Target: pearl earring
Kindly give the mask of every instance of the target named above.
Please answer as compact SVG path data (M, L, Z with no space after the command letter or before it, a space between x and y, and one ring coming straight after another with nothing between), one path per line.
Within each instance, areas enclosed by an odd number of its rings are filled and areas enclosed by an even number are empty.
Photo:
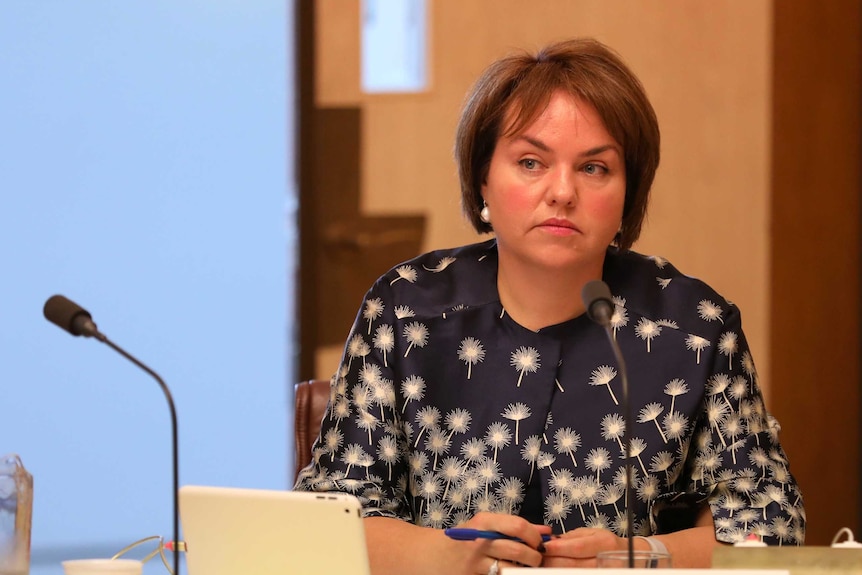
M484 205L484 206L480 212L480 219L485 223L490 223L491 218L490 217L490 213L489 209L487 205Z

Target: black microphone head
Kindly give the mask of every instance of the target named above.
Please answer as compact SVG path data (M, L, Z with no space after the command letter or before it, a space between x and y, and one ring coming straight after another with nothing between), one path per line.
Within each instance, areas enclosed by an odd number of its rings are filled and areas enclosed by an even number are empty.
M584 285L581 292L582 300L586 309L586 313L591 320L604 327L608 326L614 311L614 306L611 293L608 286L604 281L598 280L593 280Z
M54 295L47 300L44 306L43 311L45 318L75 336L83 335L89 337L99 334L96 325L92 320L91 314L74 302L61 295Z

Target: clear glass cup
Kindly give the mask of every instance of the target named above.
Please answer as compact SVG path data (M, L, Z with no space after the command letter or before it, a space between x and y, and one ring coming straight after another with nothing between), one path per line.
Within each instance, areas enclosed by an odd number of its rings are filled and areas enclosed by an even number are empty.
M646 551L636 550L633 554L633 567L640 569L664 569L672 567L672 562L670 554L654 551ZM605 551L597 554L597 568L614 569L626 569L630 568L629 553L626 551Z
M80 559L78 560L70 560L62 562L65 575L141 575L143 567L143 563L139 560L127 559Z
M12 454L0 457L0 575L25 575L29 572L33 482L33 478L23 465L19 456Z

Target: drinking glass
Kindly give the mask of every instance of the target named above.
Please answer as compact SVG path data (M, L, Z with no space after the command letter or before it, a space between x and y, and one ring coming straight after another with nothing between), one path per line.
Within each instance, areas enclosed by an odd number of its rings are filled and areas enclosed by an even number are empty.
M24 467L19 455L12 454L0 457L0 575L25 575L29 572L33 482L32 476Z
M633 552L633 567L640 569L652 569L671 568L672 565L671 556L667 553L652 551L642 551L638 550ZM597 568L603 568L626 569L630 567L629 554L627 551L605 551L597 554Z
M143 563L139 560L127 559L81 559L79 560L70 560L62 562L65 575L141 575L143 567Z

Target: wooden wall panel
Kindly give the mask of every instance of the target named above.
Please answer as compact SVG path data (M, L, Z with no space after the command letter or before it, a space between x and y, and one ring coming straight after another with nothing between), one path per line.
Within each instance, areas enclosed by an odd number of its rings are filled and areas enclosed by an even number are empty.
M852 526L858 538L862 525L860 514L860 359L860 171L862 128L860 123L862 38L862 12L856 0L821 1L775 1L774 112L771 212L772 216L771 271L772 277L771 318L774 412L784 424L783 441L806 499L809 522L809 543L828 544L839 527Z
M317 107L350 107L359 105L361 98L361 2L357 0L305 0L314 2L315 20L313 24L315 56L315 75L305 81L312 81L314 88L314 102Z

